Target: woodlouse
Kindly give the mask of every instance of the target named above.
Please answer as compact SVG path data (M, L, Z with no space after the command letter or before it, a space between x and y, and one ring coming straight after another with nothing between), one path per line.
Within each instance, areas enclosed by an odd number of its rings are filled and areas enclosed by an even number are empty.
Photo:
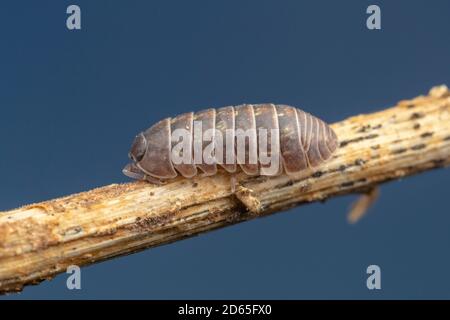
M218 165L230 173L236 172L239 166L247 175L263 175L272 176L282 174L294 175L308 168L313 168L329 158L338 146L338 140L334 131L323 121L300 109L285 105L263 104L243 104L235 107L231 106L182 114L175 117L163 119L135 137L129 155L132 162L123 169L124 174L132 178L157 183L175 178L179 174L189 179L198 174L198 169L205 175L216 175ZM213 161L197 161L196 153L211 152ZM183 139L174 139L174 135L180 131L188 133ZM174 155L179 156L188 161L174 161ZM267 160L279 159L274 169L273 162L268 164ZM183 148L175 151L182 144ZM244 148L242 153L239 147Z

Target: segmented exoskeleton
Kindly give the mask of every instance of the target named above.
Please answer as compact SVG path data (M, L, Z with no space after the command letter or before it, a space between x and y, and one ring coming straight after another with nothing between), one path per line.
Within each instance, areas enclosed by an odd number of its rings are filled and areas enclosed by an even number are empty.
M163 119L145 131L137 135L128 154L132 162L125 167L123 171L128 177L158 183L174 178L179 174L187 178L193 177L200 172L205 175L215 175L219 165L230 173L236 172L239 166L247 175L278 175L284 172L289 175L294 175L308 168L313 168L329 158L338 146L338 139L333 130L323 121L302 110L286 105L262 104L245 104L182 114L175 117ZM174 162L173 151L180 141L173 139L172 134L181 130L188 133L183 142L184 150L176 154L186 157L192 161ZM213 145L213 162L195 162L196 145L200 151L204 151ZM278 160L274 171L272 163L262 162L263 156ZM206 140L201 139L208 132L212 132ZM243 146L244 153L238 153L239 146ZM266 146L261 145L265 140Z

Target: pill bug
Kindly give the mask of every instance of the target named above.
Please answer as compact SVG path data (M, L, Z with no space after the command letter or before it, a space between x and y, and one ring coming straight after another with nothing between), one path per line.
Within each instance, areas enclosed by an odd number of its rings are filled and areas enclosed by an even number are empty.
M128 156L132 161L123 169L123 173L129 177L154 183L160 183L174 178L179 174L189 179L200 173L204 175L216 175L219 166L231 173L235 173L239 167L248 175L262 175L273 176L283 174L294 175L308 168L313 168L329 159L338 146L338 140L334 131L323 121L300 109L286 105L262 104L246 104L237 106L230 106L217 109L212 108L196 112L185 113L172 118L163 119L135 137ZM213 143L214 161L207 163L193 161L196 146L200 146L200 151L205 151L208 146L208 142L198 140L202 135L196 135L199 129L204 135L209 130L215 132L209 141ZM184 155L192 161L174 163L172 150L179 142L171 138L178 128L188 132L184 145L189 152ZM270 165L261 161L263 156L280 159L274 170L269 170ZM236 152L238 143L244 141L244 152L240 154ZM261 141L266 141L264 153L262 146ZM201 124L198 129L195 124ZM244 131L246 135L241 140ZM261 132L266 132L265 138ZM256 158L256 162L249 160Z

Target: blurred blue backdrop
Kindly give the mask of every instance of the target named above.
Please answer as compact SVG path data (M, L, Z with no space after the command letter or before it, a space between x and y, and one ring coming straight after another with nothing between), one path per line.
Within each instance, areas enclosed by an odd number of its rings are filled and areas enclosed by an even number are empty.
M426 92L434 85L450 82L450 1L175 1L1 1L0 3L0 108L1 178L0 211L108 184L129 181L121 173L134 134L162 118L187 111L247 102L277 102L298 106L331 123L355 114L371 112ZM176 243L82 268L82 291L68 291L65 274L1 299L32 298L134 298L138 299L258 298L450 298L450 215L448 201L449 170L442 169L384 185L379 200L364 219L356 225L347 224L345 216L354 195L333 199L324 204L307 205L283 213L230 227ZM69 31L66 27L66 7L71 4L80 5L82 13L82 31ZM366 28L366 7L377 3L382 9L382 30L371 31ZM382 273L382 291L366 289L366 267L371 264L380 265Z

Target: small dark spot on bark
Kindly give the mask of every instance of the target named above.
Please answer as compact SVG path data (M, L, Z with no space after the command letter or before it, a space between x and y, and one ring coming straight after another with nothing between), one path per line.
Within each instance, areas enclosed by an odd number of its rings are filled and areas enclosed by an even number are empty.
M380 157L380 155L378 154L373 156L372 155L371 159L379 159Z
M347 140L345 140L340 143L340 147L344 147L349 144L351 143L358 142L363 140L363 137L358 137L358 138Z
M427 146L424 144L418 144L416 145L411 147L412 150L419 150L424 148Z
M137 222L139 222L141 219L141 217L138 217L134 220Z
M426 132L420 135L422 136L420 137L425 138L430 137L435 133L431 132Z
M413 127L413 129L417 130L418 129L422 126L418 123L416 123Z
M359 142L366 139L371 139L375 138L379 136L378 134L372 134L362 137L360 137L348 140L345 140L340 143L340 147L344 147L349 144L352 143Z
M405 152L408 150L405 148L399 148L394 150L390 153L393 154L400 154Z
M366 162L366 161L360 158L355 160L355 165L361 166L362 165Z
M398 139L396 141L395 139L392 143L392 144L396 144L402 141Z
M407 109L411 109L415 107L415 105L413 104L408 104L407 107Z
M235 223L241 220L241 213L239 212L235 212L226 217L226 221L229 223ZM241 210L242 211L247 209L248 208L242 207Z
M376 150L380 148L380 147L379 143L378 145L371 146L371 149Z
M193 188L196 188L198 185L197 181L196 183L195 181L192 185Z
M341 184L341 187L350 187L354 185L354 182L352 181L348 181L350 182L345 182Z
M446 141L450 140L450 135L446 137L442 140Z
M369 123L368 125L364 125L357 130L356 132L361 132L361 133L365 132L371 128L371 126Z
M312 177L317 178L321 177L323 174L323 172L321 171L317 171L313 173L312 176Z
M339 171L343 172L344 171L345 171L347 167L345 165L341 165L339 168Z
M133 227L133 228L137 228L139 230L147 230L157 225L163 225L165 224L173 218L174 214L174 213L171 212L162 216L154 217L149 217L141 219L136 218L136 221Z
M411 120L419 119L424 117L425 116L424 113L420 112L415 112L411 114L410 119Z
M82 232L83 229L81 227L77 226L77 227L72 228L68 230L67 229L65 233L63 234L66 236L75 235L81 232Z
M311 188L311 184L307 184L303 186L302 186L300 190L302 191L300 192L308 192Z
M282 185L278 186L279 189L292 186L294 183L292 180L289 180L289 181Z
M381 128L382 126L382 124L379 124L371 128L375 130Z
M437 166L441 166L445 163L445 159L436 159L438 160L433 160L433 163Z
M150 192L150 196L153 196L154 194L154 192Z

